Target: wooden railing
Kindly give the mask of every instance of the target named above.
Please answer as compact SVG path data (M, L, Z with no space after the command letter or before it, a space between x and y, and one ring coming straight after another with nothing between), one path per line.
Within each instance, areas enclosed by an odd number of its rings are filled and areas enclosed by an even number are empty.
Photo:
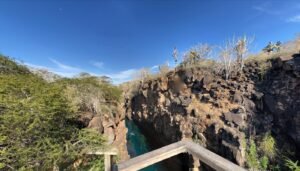
M183 153L187 153L191 154L196 162L199 162L199 160L214 169L218 171L245 171L245 169L218 155L197 144L187 140L183 140L176 143L171 144L158 149L136 157L124 162L119 163L114 169L120 171L136 171L161 161L177 155ZM191 168L194 170L198 170L200 163L196 164L196 168Z
M85 154L92 155L104 155L104 168L105 166L104 170L107 171L111 171L113 170L112 165L112 157L117 155L117 149L114 148L109 150L104 150L92 151Z

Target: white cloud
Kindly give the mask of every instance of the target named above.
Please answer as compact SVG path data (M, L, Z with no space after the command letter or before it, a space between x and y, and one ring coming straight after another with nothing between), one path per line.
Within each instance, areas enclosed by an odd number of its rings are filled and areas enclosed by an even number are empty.
M150 68L150 72L154 73L159 71L159 66L157 65L155 65Z
M60 69L64 70L73 71L79 71L82 69L74 67L63 64L56 60L52 58L50 58L50 61L57 65Z
M55 68L49 67L38 65L33 64L29 63L23 63L27 66L34 69L39 69L46 70L53 73L57 74L64 77L72 77L78 74L79 73L81 72L70 71L64 70L63 69L54 67Z
M37 65L25 62L24 65L25 65L31 68L41 69L50 70L50 68L48 67L43 66L39 65Z
M123 82L129 81L129 80L133 79L133 78L137 71L136 69L130 69L122 71L121 71L117 73L113 74L103 74L109 77L113 80L113 83L118 84L122 83Z
M28 63L23 63L26 65L31 68L39 69L43 69L54 73L64 77L73 77L77 75L81 72L86 72L92 74L90 75L99 76L107 76L111 78L114 84L119 84L128 81L130 81L134 76L137 71L136 69L130 69L122 71L115 73L110 73L106 74L104 73L98 74L92 73L88 71L78 68L64 64L54 59L51 59L49 60L55 64L55 67L50 67L44 66Z
M100 69L102 69L104 64L103 62L96 61L92 61L91 64L96 67Z
M49 60L56 65L53 67L44 66L28 63L23 63L26 65L31 68L38 69L43 69L56 74L60 75L64 77L72 77L80 73L81 72L86 72L83 69L67 65L60 62L54 59L50 58Z
M287 18L287 22L291 22L295 23L300 22L300 14L295 16L294 16L288 19Z
M280 15L282 12L278 10L272 9L271 8L269 4L263 4L259 6L254 6L253 9L257 11L271 15Z
M157 65L155 65L153 66L149 69L154 70L160 67Z

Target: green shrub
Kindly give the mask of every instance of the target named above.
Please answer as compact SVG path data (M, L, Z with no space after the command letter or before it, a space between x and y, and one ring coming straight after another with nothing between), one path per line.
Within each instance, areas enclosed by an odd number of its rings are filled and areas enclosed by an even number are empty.
M105 99L109 102L119 102L121 99L122 92L118 87L105 83L101 84L100 83L100 88L102 91Z
M247 149L246 157L247 161L248 167L254 170L266 170L269 168L274 168L274 166L272 165L270 165L270 161L274 161L274 159L276 155L276 144L275 140L270 133L268 133L264 135L262 139L259 143L259 147L257 149L257 146L254 141L255 140L250 140L250 143L248 148ZM257 151L259 148L259 152Z
M0 75L0 154L0 166L6 170L13 167L13 170L45 170L53 168L55 165L62 167L69 164L81 155L81 151L88 148L98 147L102 145L104 141L100 135L82 130L78 130L75 120L76 116L70 108L68 99L63 95L63 86L56 84L50 84L33 75L7 75ZM76 144L76 142L81 142Z
M99 171L104 170L104 161L103 156L86 156L84 160L77 169L79 170L88 171Z
M0 74L30 74L30 71L24 66L18 64L8 57L2 56L4 55L0 55Z
M255 140L250 140L250 146L246 154L247 163L250 168L255 170L259 169L260 165L258 156L255 142L253 141Z
M298 161L294 162L291 160L287 158L286 160L285 158L285 166L292 171L300 171L300 166L298 165Z
M260 159L260 165L262 170L267 170L269 164L269 160L268 157L264 156Z
M103 82L96 77L90 76L77 78L69 79L62 79L54 83L65 87L63 92L66 98L69 100L71 109L75 112L79 114L83 112L91 112L100 115L106 114L110 114L117 113L116 108L117 104L120 102L121 98L122 90L117 87L107 82Z
M267 133L263 138L261 142L260 143L259 148L262 152L263 154L272 159L273 158L275 157L276 153L276 144L275 140L270 133Z

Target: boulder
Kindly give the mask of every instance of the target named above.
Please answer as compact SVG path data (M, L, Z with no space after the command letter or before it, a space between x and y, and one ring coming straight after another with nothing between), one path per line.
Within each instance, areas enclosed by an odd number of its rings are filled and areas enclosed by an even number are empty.
M244 103L243 102L243 96L241 92L237 91L236 90L233 96L233 102L240 104Z
M201 100L203 102L208 102L213 101L210 95L211 94L206 93L202 95Z
M79 122L83 124L84 127L87 127L94 116L95 115L91 112L88 112L81 114L79 118Z
M107 139L107 144L112 144L114 142L115 138L115 133L113 128L111 127L107 127L109 128L104 128L104 134Z
M181 105L184 106L188 106L192 101L191 97L189 96L179 96L180 102L181 100Z
M206 88L209 84L213 82L213 79L211 75L206 75L202 80L203 87L204 85Z
M102 120L100 116L95 116L97 117L93 117L91 121L89 122L88 127L89 128L95 129L97 132L102 133L104 128L103 129Z
M245 122L246 117L247 119L247 115L245 111L241 108L237 109L236 109L232 111L225 113L224 112L224 117L227 122L231 122L242 128L244 127L246 123Z

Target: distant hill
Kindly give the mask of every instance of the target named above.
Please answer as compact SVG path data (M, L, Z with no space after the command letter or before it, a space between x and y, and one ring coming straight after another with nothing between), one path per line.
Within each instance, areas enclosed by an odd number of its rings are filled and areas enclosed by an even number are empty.
M34 74L40 77L46 81L49 82L54 82L60 79L62 79L62 77L60 75L50 72L47 70L43 69L29 68L30 71Z

